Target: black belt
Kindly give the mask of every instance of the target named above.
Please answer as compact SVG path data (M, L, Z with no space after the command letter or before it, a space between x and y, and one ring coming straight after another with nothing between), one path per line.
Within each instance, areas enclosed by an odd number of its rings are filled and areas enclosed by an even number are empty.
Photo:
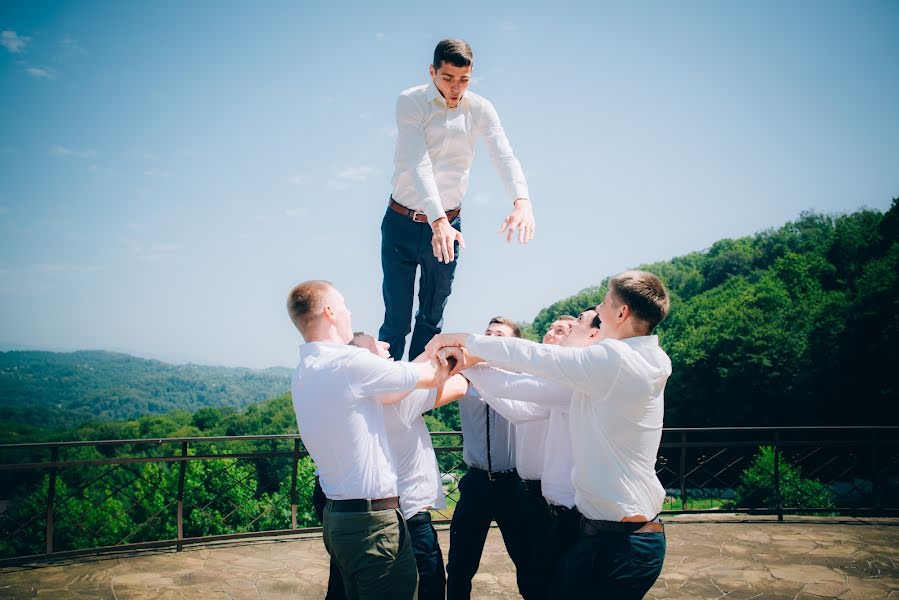
M580 517L580 513L576 507L569 508L563 505L548 504L549 509L552 515L558 518L574 516Z
M473 473L487 477L489 481L517 479L519 477L515 468L501 471L489 471L475 467L469 466L468 471L469 473Z
M390 200L389 207L394 211L404 216L408 217L412 220L419 223L430 223L428 216L425 213L408 208L398 203L391 196ZM461 207L445 212L446 218L451 221L457 217L461 211Z
M594 536L605 533L633 534L652 533L657 533L664 532L664 527L661 521L636 522L595 520L584 518L581 521L581 530L584 535L589 536Z
M370 512L384 510L399 509L399 498L395 496L381 499L356 499L336 500L328 499L325 507L332 512Z
M429 511L425 510L417 513L408 519L406 520L407 524L416 526L426 524L431 522L431 516Z
M521 482L524 490L529 493L537 495L542 497L542 491L541 480L534 480L522 479Z

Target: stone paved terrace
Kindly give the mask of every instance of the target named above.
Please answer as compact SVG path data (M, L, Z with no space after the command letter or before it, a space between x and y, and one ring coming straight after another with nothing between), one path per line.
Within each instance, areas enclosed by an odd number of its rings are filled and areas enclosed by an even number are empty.
M647 598L671 600L726 598L731 600L839 598L843 600L878 598L899 598L899 520L792 518L781 524L769 518L701 517L691 516L667 520L668 550L663 573ZM171 550L145 550L0 568L0 598L90 599L310 599L323 597L329 562L319 535L308 535L277 539L263 539L187 547L181 554ZM517 598L514 573L498 531L492 528L475 584L473 598ZM448 530L442 527L439 536L444 553L448 546Z

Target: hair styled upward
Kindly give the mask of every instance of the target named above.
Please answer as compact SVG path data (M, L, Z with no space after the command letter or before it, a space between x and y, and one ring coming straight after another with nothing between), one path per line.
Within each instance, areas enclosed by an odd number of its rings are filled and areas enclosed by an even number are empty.
M615 301L628 306L632 317L644 327L646 334L651 334L657 325L667 317L670 306L669 294L661 280L654 274L643 271L626 271L612 278L609 282L609 288Z
M470 66L473 62L473 54L471 48L468 43L463 40L454 38L450 38L442 40L438 43L434 51L433 64L435 70L439 69L444 61L457 67L463 67Z
M508 326L512 331L513 337L520 338L521 336L521 330L517 323L506 317L502 316L496 316L491 319L488 324L488 329L490 325L496 324Z
M331 282L324 280L311 280L299 284L290 291L287 301L287 308L289 316L296 327L305 338L305 331L312 320L320 314L325 305L324 298L333 287Z

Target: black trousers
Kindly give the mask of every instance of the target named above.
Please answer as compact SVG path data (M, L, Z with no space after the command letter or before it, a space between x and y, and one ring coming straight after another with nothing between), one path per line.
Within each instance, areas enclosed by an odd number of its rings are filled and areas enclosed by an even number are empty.
M547 506L545 517L533 520L533 527L535 532L533 546L534 552L531 556L533 571L531 586L534 598L552 600L558 594L550 587L562 558L576 542L580 533L580 514L576 508L570 509L559 506Z
M443 557L435 529L431 523L430 515L426 510L412 517L406 522L418 570L419 577L418 600L441 600L445 599L446 579ZM336 562L331 560L326 600L344 600L346 596L342 576ZM318 518L322 522L324 506L327 499L316 477L313 493L313 506Z
M545 524L551 516L548 505L542 494L539 481L521 481L516 489L515 510L516 527L519 535L520 553L520 564L516 565L516 576L519 592L525 600L534 600L542 597L542 591L547 585L546 566L541 560L543 540L542 532Z
M510 557L519 571L523 562L521 536L516 517L516 489L520 481L516 474L491 480L486 471L470 468L459 484L460 497L455 509L450 530L450 545L447 566L447 599L470 598L472 579L479 567L482 552L491 521L495 521L499 527Z

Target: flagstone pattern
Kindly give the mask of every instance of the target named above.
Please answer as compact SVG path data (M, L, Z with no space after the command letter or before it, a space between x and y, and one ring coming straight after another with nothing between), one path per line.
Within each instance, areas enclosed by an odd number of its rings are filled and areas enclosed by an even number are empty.
M724 598L731 600L809 600L832 597L847 600L899 597L899 520L792 518L783 523L761 518L682 516L667 520L668 549L663 573L646 598L657 600L700 600ZM318 534L185 547L183 553L172 550L144 550L0 567L0 597L15 600L29 598L47 599L170 600L210 599L233 600L323 599L328 573L328 557ZM503 546L499 530L490 530L480 569L474 580L473 599L518 599L513 566ZM439 532L441 546L446 554L449 531L444 526Z

